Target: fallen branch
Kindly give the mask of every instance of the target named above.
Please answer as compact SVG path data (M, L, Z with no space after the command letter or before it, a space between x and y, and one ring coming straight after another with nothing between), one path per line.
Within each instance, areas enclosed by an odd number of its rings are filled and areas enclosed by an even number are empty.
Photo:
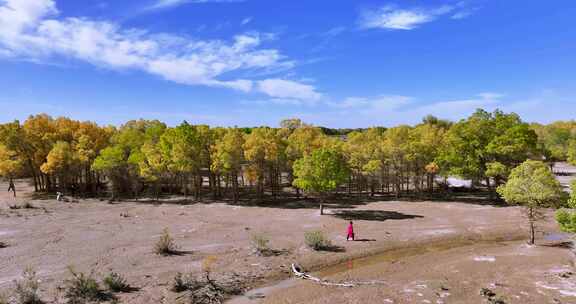
M312 276L302 271L300 267L295 264L292 264L292 270L295 276L301 279L312 281L324 286L338 287L342 287L349 288L368 285L384 285L388 283L382 281L378 281L356 282L342 282L338 283L325 280Z

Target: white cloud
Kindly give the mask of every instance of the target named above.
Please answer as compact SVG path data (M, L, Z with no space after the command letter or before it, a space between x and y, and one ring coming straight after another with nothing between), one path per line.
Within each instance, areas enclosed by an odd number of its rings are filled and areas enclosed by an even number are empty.
M481 108L491 111L499 107L505 108L501 98L505 95L496 93L481 93L472 98L442 101L437 101L430 103L424 103L414 97L399 95L382 95L374 97L348 97L339 102L327 102L326 104L334 110L322 114L314 113L314 120L318 121L327 125L331 125L346 126L338 122L344 121L348 122L350 117L355 117L354 122L348 127L365 127L371 125L378 125L393 126L403 124L414 124L420 122L423 117L430 114L444 119L457 120L465 117L473 113L476 109Z
M179 6L180 5L191 3L225 3L240 2L244 2L244 0L157 0L156 2L148 7L146 8L149 10L161 9Z
M262 42L274 38L269 35L254 33L236 35L232 41L212 40L197 40L166 34L153 34L137 29L126 29L114 23L103 21L95 21L85 18L69 18L59 19L54 0L0 0L0 56L9 56L32 61L51 61L55 58L63 56L87 62L104 68L137 70L161 77L167 80L187 85L202 85L214 87L223 87L248 92L253 91L254 81L247 79L230 79L230 73L242 71L259 71L284 70L293 66L293 62L286 60L277 49L260 49ZM300 98L308 100L318 99L318 95L313 87L294 82L272 79L259 82L259 92L267 93L274 98ZM226 75L227 80L219 79Z
M493 92L484 92L477 95L483 99L489 100L500 99L506 96L505 94Z
M320 100L322 98L322 94L317 92L314 86L307 84L305 84L294 81L282 79L268 79L257 82L257 90L270 96L276 98L285 100L288 99L296 99L313 103Z
M334 37L339 35L343 33L347 30L346 27L340 26L336 26L338 27L334 27L322 34L325 36L330 37Z
M451 18L456 20L463 19L464 19L472 15L474 11L475 10L469 9L471 10L465 10L458 12L451 16Z
M395 110L399 108L412 102L413 98L407 96L395 95L382 95L380 96L371 98L363 97L349 97L338 103L328 102L327 104L333 107L344 109L360 108L366 111L370 112L374 110L381 111L386 111Z
M411 30L416 28L423 24L431 22L442 16L450 15L452 19L462 19L471 15L474 10L467 9L464 2L460 2L454 5L446 5L434 8L411 8L403 9L393 5L387 5L374 10L364 12L360 21L361 27L367 29L373 29L377 28L381 29L398 30Z
M241 25L246 25L251 22L252 22L253 18L251 17L247 17L245 18L241 21Z

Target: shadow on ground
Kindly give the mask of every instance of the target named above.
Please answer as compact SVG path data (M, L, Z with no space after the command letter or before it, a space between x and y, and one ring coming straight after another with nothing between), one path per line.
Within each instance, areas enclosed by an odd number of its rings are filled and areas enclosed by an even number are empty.
M358 242L374 242L378 240L374 239L368 239L362 238L364 239L356 239L353 241Z
M346 251L346 249L344 247L335 245L331 245L329 246L325 246L319 249L318 251L330 252L341 253Z
M419 218L423 218L423 216L417 215L406 214L399 212L393 211L371 210L346 210L344 211L339 211L332 216L342 219L349 220L378 221L395 220L401 220Z

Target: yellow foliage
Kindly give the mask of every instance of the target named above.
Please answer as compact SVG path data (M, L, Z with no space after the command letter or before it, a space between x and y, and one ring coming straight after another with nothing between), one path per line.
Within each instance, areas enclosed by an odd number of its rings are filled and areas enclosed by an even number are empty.
M22 163L18 156L16 152L10 150L5 146L0 144L0 175L6 177L10 177L16 175L21 168L22 167Z

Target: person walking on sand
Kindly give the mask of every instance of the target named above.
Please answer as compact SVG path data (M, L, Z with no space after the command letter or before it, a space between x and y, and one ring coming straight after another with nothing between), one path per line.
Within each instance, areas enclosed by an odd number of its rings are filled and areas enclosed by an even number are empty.
M353 223L351 220L348 227L347 236L347 240L348 242L351 238L353 242L355 239L353 224Z
M12 191L14 196L15 198L16 196L16 192L15 185L12 178L11 180L10 178L9 183L9 185L8 192Z

